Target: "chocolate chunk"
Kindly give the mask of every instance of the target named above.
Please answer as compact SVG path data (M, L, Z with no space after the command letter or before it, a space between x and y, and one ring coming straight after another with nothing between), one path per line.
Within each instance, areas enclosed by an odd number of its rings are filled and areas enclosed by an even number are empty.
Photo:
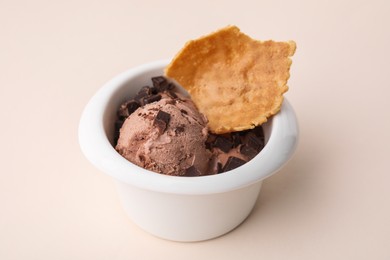
M223 172L229 171L234 169L240 166L241 166L247 162L241 159L236 157L230 156L227 161L224 167L223 168Z
M214 147L218 148L224 152L229 152L229 150L233 147L233 143L228 139L225 137L221 136L217 136L213 144L213 148Z
M252 131L255 135L261 139L264 139L264 134L262 126L258 126L253 129L252 130Z
M202 175L200 171L199 173L199 170L193 165L191 166L185 170L184 176L191 177L197 176L201 176Z
M152 94L152 90L150 86L144 86L139 90L138 95L143 96L151 95Z
M126 106L128 114L129 115L131 115L134 111L140 107L140 105L137 101L133 100L129 101L126 105Z
M166 78L162 76L157 76L159 77L154 77L152 78L153 86L160 92L161 92L168 89L168 86L169 84Z
M161 100L161 95L159 94L155 94L157 95L148 96L143 99L143 103L146 104L152 103L157 101Z
M207 149L211 149L213 147L213 143L214 143L217 136L213 134L210 133L207 138L206 143L205 141L206 147Z
M161 84L162 85L168 84L167 79L165 77L161 76L155 76L157 77L152 77L151 79L153 83L154 87L158 88Z
M149 86L146 86L142 87L140 91L137 94L134 99L138 102L143 106L144 104L144 102L143 102L145 98L151 95L152 95L152 91L150 87Z
M157 115L156 118L156 119L163 120L167 125L169 122L170 118L170 114L161 110L160 110Z
M243 143L248 146L252 148L258 152L264 147L264 140L263 140L259 137L254 134L256 133L250 132L244 137L244 139Z
M246 156L250 159L254 158L259 152L260 151L256 150L252 147L245 144L243 144L240 148L240 153Z
M152 86L151 88L150 86L150 94L153 95L160 93L159 92L159 91L156 87Z
M166 129L170 120L170 114L163 111L161 109L157 114L154 120L153 125L157 127L158 128L160 133L163 133Z
M183 114L187 115L188 113L186 110L182 109L179 111Z

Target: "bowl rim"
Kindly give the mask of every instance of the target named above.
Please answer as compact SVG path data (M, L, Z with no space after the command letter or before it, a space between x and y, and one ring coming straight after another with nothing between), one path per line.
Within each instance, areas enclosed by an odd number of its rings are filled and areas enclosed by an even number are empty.
M285 97L280 111L268 120L272 121L272 130L267 144L257 156L239 168L220 174L195 177L182 177L159 174L142 168L128 161L117 152L108 140L103 122L103 118L107 107L110 103L115 92L130 80L149 70L163 69L170 60L160 60L134 67L114 77L101 87L85 106L80 119L78 133L80 148L88 160L97 168L121 182L129 184L139 188L165 193L195 195L227 192L247 186L263 180L279 170L292 156L298 143L298 124L294 110Z

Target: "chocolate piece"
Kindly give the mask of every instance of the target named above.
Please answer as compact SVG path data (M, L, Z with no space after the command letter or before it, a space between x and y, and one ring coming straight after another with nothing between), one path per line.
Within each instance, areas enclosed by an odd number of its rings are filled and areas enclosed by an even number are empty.
M124 102L119 108L117 112L117 115L119 119L124 120L137 109L142 105L134 99L131 99L131 100Z
M185 172L183 176L191 177L200 176L202 175L194 165L191 166L185 170Z
M209 134L205 143L206 144L206 148L210 150L213 146L213 144L215 141L217 137L216 135L209 133Z
M143 99L143 104L147 104L155 102L161 100L161 95L159 94L155 94L157 95L148 96Z
M248 157L249 160L255 157L259 152L260 151L256 150L252 147L245 144L240 147L240 153Z
M145 96L150 95L152 94L152 90L150 86L143 86L139 91L137 95L141 96Z
M166 78L162 76L157 76L159 77L154 77L152 78L153 86L160 92L161 92L168 89L168 86L169 84Z
M145 86L143 87L142 87L135 97L134 100L138 101L141 105L142 107L144 104L144 98L148 97L148 96L152 95L152 91L150 87L149 86Z
M236 157L230 156L227 161L224 167L223 168L223 172L229 171L234 169L240 166L241 166L247 162L241 159Z
M134 111L140 107L140 104L136 101L134 100L129 101L126 105L126 106L128 114L129 115L133 113Z
M263 140L257 136L253 132L249 132L244 138L244 139L243 143L248 146L252 148L258 152L264 147L264 140Z
M228 139L225 137L221 136L217 136L213 144L213 148L214 147L218 148L224 152L229 152L229 150L233 147L233 143Z
M165 112L161 110L157 113L157 114L153 122L153 125L157 127L160 133L163 133L166 129L170 120L170 114Z
M263 149L264 145L264 137L262 129L262 127L258 127L254 129L249 131L244 138L242 146L240 147L240 151L243 155L247 156L249 160L253 158Z
M264 139L264 134L262 126L257 126L259 127L254 127L256 128L252 129L252 131L255 135L261 139L265 140Z
M150 88L150 94L153 95L160 93L159 92L159 91L156 87L152 86L148 88Z

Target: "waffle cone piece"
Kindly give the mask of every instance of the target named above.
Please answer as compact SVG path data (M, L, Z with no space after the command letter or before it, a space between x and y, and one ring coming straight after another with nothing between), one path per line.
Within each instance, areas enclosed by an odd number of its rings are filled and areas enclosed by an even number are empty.
M175 80L188 91L200 112L208 118L208 126L211 132L218 134L251 129L267 121L269 117L275 114L280 110L283 100L283 95L288 89L287 82L290 76L289 71L292 62L290 58L296 50L296 44L292 41L285 42L265 41L257 41L244 34L236 26L228 26L209 35L188 42L165 69L165 75Z

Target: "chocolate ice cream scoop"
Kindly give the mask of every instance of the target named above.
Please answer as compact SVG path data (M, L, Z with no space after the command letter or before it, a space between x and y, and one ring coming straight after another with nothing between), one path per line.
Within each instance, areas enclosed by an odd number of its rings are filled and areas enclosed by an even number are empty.
M119 153L128 160L144 168L155 172L169 175L186 176L196 176L208 174L211 155L210 151L206 149L205 142L208 135L207 122L204 116L199 113L190 99L183 97L173 97L163 92L159 100L145 105L137 109L127 117L122 126L116 148Z

